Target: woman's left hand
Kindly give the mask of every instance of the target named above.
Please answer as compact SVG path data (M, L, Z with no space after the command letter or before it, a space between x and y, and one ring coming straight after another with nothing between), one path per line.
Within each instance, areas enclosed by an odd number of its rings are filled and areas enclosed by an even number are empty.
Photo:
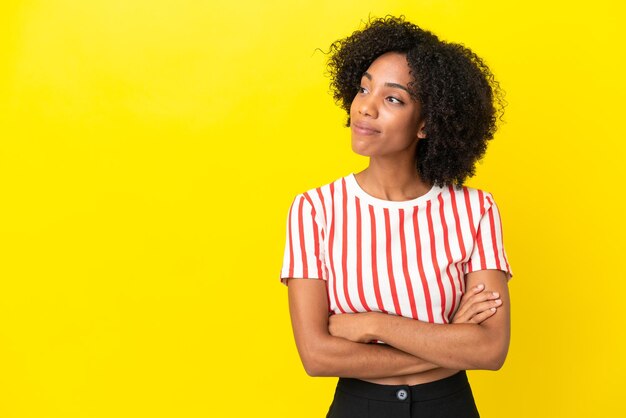
M334 314L329 317L329 332L332 336L344 338L354 342L367 343L371 342L373 338L368 332L371 322L378 313L376 312L362 312L364 313Z

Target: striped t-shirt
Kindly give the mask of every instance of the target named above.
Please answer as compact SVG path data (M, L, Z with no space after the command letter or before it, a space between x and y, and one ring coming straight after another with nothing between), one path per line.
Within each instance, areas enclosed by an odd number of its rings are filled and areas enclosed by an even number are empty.
M410 201L390 201L376 198L366 193L358 184L352 173L331 183L296 196L289 210L281 281L287 285L286 278L322 279L326 281L329 309L334 313L378 311L412 318L433 323L450 323L465 290L465 274L476 270L495 269L504 271L510 280L512 274L504 248L500 215L492 195L481 190L463 186L433 187L425 194Z

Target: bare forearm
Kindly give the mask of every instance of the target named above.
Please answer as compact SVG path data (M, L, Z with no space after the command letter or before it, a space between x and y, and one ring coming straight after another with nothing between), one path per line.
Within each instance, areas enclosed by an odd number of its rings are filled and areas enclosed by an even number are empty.
M395 348L444 368L457 369L486 369L495 370L501 367L507 354L510 337L510 302L506 278L501 270L482 270L467 274L467 289L474 289L473 293L466 293L458 310L452 324L435 324L395 315L373 312L333 315L329 319L329 329L331 335L361 342L375 339L384 341ZM489 288L490 292L482 292L483 288Z
M319 339L315 346L307 350L303 349L300 354L307 373L312 376L323 376L346 377L368 379L380 378L418 373L438 368L438 366L390 346L382 344L372 344L358 343L329 335Z
M382 340L395 348L443 367L457 369L499 369L504 361L508 347L508 334L504 333L499 334L486 330L481 324L432 324L401 317L381 314L372 321L371 338Z
M326 285L322 280L289 279L289 296L290 314L297 348L307 373L312 376L327 376L372 379L413 374L437 368L437 366L409 354L388 346L355 342L348 339L330 335Z

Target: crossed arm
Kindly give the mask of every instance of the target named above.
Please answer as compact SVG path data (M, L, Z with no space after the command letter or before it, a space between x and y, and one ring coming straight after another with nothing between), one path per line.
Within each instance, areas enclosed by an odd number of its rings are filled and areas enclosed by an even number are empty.
M312 376L337 376L367 379L396 376L418 373L441 367L461 369L498 369L502 365L508 349L510 322L508 289L504 272L497 270L482 270L466 274L467 291L452 324L432 324L401 317L374 312L328 316L328 308L325 285L322 280L300 279L289 279L289 301L291 320L297 347L306 372ZM385 341L388 345L362 344L373 339Z

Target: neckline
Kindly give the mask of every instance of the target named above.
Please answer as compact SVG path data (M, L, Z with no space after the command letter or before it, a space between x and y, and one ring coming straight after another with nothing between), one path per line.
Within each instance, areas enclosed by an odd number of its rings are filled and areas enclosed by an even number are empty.
M361 188L356 179L354 173L351 173L345 177L346 181L347 190L351 192L362 200L374 206L380 206L390 208L408 208L417 206L437 196L441 192L442 188L435 185L434 184L428 192L414 199L402 201L394 201L377 198L369 194Z

